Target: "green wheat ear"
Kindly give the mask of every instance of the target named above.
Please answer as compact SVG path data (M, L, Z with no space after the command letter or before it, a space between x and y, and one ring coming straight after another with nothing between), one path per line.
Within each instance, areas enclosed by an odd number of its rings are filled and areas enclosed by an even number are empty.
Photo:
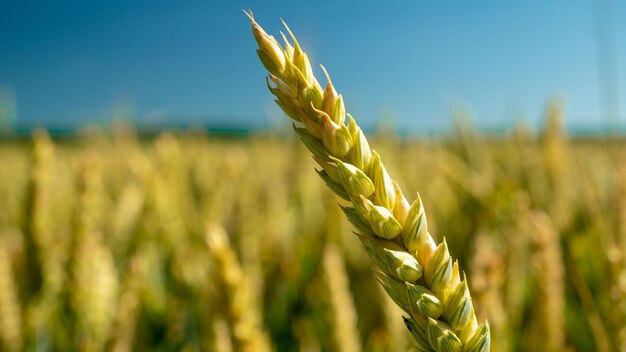
M358 235L368 253L380 271L378 279L388 294L408 315L404 321L414 337L417 351L459 351L484 352L490 350L489 323L478 324L465 276L460 273L457 262L452 260L445 240L437 246L428 231L425 214L419 194L411 205L387 172L379 155L371 149L363 133L352 116L347 113L342 97L335 89L326 70L322 67L329 81L323 90L314 75L309 61L290 29L285 25L292 44L283 33L284 47L272 36L268 35L255 21L252 12L246 12L252 23L252 30L258 45L257 53L262 63L269 73L267 81L268 88L276 98L276 102L287 115L295 121L295 130L323 170L317 171L329 188L353 205L343 207L345 214L358 231Z

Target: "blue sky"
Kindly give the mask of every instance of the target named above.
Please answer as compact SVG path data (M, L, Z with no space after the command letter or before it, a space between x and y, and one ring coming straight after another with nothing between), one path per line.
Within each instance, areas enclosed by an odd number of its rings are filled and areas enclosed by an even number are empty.
M274 35L281 29L280 17L290 25L315 65L326 65L338 90L343 94L349 111L366 126L373 126L382 118L391 118L398 127L417 132L441 129L450 125L453 111L469 108L475 123L486 128L504 128L521 119L536 125L549 98L558 97L565 102L569 125L578 128L602 128L607 118L602 115L592 1L569 0L509 2L493 1L387 2L342 1L339 6L335 2L257 1L95 1L0 1L0 86L11 88L17 98L18 124L25 126L67 126L109 121L113 115L134 116L137 122L252 127L281 121L281 116L264 84L264 71L255 54L255 44L242 9L252 8L259 23ZM626 4L613 0L613 18L623 122L626 118Z

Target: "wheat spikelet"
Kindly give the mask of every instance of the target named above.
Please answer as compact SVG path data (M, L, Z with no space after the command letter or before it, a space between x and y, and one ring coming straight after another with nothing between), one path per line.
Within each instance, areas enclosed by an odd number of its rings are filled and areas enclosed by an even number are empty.
M343 352L352 352L361 351L360 339L357 324L357 315L354 307L354 303L350 292L349 281L341 255L338 249L334 246L330 244L326 248L324 253L323 262L325 277L325 281L329 292L328 296L331 301L331 307L334 325L333 329L337 350Z
M358 236L380 271L378 278L389 295L409 316L404 321L413 335L419 351L488 351L490 347L489 327L486 322L479 325L475 316L466 280L450 256L445 240L437 246L428 231L425 214L419 195L411 205L387 172L378 153L371 149L363 133L353 118L346 111L343 99L335 90L326 71L328 82L324 90L314 76L309 60L288 28L292 43L283 34L284 48L260 27L249 12L253 33L258 45L257 52L262 63L269 72L267 82L269 90L276 96L276 102L300 127L294 127L302 141L322 168L318 173L332 191L353 205L342 208L358 232Z

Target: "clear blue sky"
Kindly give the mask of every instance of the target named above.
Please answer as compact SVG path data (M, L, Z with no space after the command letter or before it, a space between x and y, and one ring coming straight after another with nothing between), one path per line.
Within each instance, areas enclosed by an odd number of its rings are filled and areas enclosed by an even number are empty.
M476 123L485 127L505 127L520 119L536 124L549 97L560 97L565 101L571 126L600 128L603 124L599 86L592 0L518 1L412 1L400 2L328 1L258 1L95 1L0 1L0 86L12 88L17 99L19 125L59 126L109 120L114 115L133 115L139 121L247 127L280 121L280 115L265 87L264 72L255 54L255 44L242 9L252 8L258 21L273 35L281 29L280 16L288 22L315 65L323 63L331 73L336 87L344 95L349 111L365 124L372 126L382 117L392 117L398 126L414 131L426 131L449 126L451 112L460 107L469 108ZM613 22L621 88L622 121L626 120L626 3L613 0Z

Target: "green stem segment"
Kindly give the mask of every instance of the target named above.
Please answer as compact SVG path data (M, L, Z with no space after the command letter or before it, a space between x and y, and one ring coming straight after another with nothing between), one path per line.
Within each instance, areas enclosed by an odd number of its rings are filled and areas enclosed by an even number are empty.
M347 217L357 230L366 250L379 270L378 279L388 294L407 314L405 324L414 336L417 351L485 352L490 350L489 323L478 324L465 276L461 276L457 262L452 260L445 240L437 246L428 231L426 217L419 194L411 205L407 201L396 182L391 179L378 154L371 149L363 133L352 116L347 114L342 96L337 93L325 69L328 82L323 90L315 77L309 61L290 29L285 25L293 43L289 42L283 33L284 47L257 24L251 13L246 13L251 20L253 33L258 45L257 53L268 73L268 88L276 97L276 102L287 115L296 122L295 130L322 169L318 173L332 191L352 204L343 208Z

